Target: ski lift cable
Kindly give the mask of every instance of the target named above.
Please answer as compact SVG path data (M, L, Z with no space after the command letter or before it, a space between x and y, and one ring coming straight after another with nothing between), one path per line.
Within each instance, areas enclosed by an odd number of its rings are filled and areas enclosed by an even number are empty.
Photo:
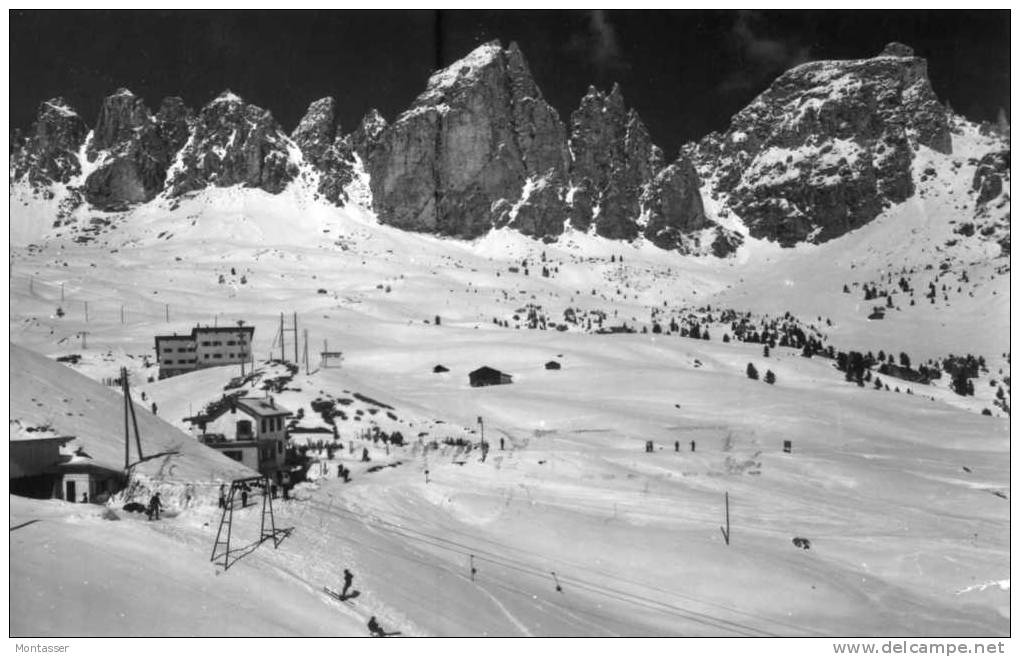
M623 578L604 571L593 569L586 565L557 558L556 562L566 564L573 568L598 574L624 584L641 587L655 592L684 599L699 604L714 607L727 612L744 616L752 619L785 626L798 631L810 634L813 630L787 621L775 619L763 615L731 608L718 603L702 600L694 596L664 589L633 580ZM540 558L543 556L521 548L504 545L483 537L472 537L486 542L495 544L502 548L508 548L528 556ZM389 524L408 531L418 531L388 522L380 518L374 518L375 522ZM393 514L397 517L416 523L419 519ZM468 534L452 528L450 531L464 535ZM470 546L462 546L468 549L475 549Z
M718 628L720 623L731 626L722 629L744 633L749 631L758 636L769 633L763 630L734 621L718 618L662 601L596 584L577 578L561 576L564 582L568 582L573 586L594 593L624 601L642 607L659 611L672 611L683 617L702 622ZM464 546L440 537L423 535L427 538L405 534L399 526L393 525L398 530L388 530L365 525L367 529L395 534L411 540L415 540L464 555L469 554ZM547 573L532 566L513 559L509 559L498 556L484 557L476 553L478 560L483 561L521 572L542 579L547 578ZM704 619L693 619L687 614L693 614ZM357 516L348 512L349 517L361 520ZM443 543L451 543L457 547L451 547ZM738 610L726 610L741 614ZM333 512L344 510L334 509Z
M755 636L779 636L759 628L734 621L714 617L670 603L589 582L580 578L561 576L563 581L577 588L634 605L658 611L671 611L681 617L720 629ZM422 536L414 536L403 532L406 528L383 521L381 522L397 529L386 529L365 525L367 529L399 535L405 538L430 544L436 547L467 556L471 548L447 539L418 532ZM474 552L477 559L544 579L547 573L513 559L502 558L496 555L488 557L478 555L479 551ZM357 515L341 509L326 510L336 515L338 511L354 519L361 520ZM735 613L743 613L738 610L726 610Z
M545 571L537 571L531 565L513 558L495 554L482 549L478 549L455 541L391 523L379 518L374 518L373 523L389 525L402 532L413 532L457 547L453 548L443 545L436 545L445 549L462 552L466 555L473 553L480 560L496 563L512 567L511 562L515 563L517 569L539 577L546 577ZM710 605L728 613L751 617L757 620L780 625L784 625L802 632L811 633L810 629L802 627L783 621L735 609L716 603L706 602L692 596L688 596L665 590L657 589L661 593L682 598L698 604ZM653 598L590 583L585 580L574 580L574 585L593 586L624 595L638 597L655 604L670 605ZM345 509L336 508L332 511L342 513L356 520L363 521L363 518ZM697 612L672 605L675 608L691 613L702 614ZM722 622L740 626L744 625L735 621L726 620ZM641 584L616 578L620 581L641 586ZM405 537L415 540L423 540L418 538L404 534ZM756 632L761 632L752 626L745 626ZM575 566L581 569L588 570L585 566ZM565 576L564 581L575 578ZM715 620L721 620L710 616L706 616ZM378 528L365 525L370 529Z

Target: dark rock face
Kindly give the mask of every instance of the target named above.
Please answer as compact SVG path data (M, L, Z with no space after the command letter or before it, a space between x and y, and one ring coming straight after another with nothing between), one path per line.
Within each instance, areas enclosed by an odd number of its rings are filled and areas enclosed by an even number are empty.
M472 239L488 231L496 222L508 219L505 206L495 207L500 200L511 202L520 198L527 180L554 177L564 180L567 160L563 127L555 110L544 101L515 43L505 50L496 42L483 45L452 66L433 75L426 89L407 111L378 136L378 143L367 152L366 168L370 175L374 209L382 222L407 229Z
M1009 177L1011 156L1009 150L1003 150L988 153L979 160L972 184L972 190L978 193L976 205L983 205L998 197L1003 192L1003 179Z
M210 186L224 187L238 185L260 188L271 193L280 193L297 174L297 167L291 159L288 148L291 143L269 111L250 104L228 91L222 94L204 107L196 118L192 137L180 153L181 165L168 183L171 195L175 196Z
M326 152L333 144L334 139L340 127L336 117L336 100L332 97L326 97L312 103L290 137L301 150L305 160L315 166L319 166Z
M82 172L78 154L87 136L88 128L76 111L64 99L57 97L40 104L36 120L28 134L11 140L11 180L19 180L26 177L29 183L38 188L57 183L67 183Z
M336 118L336 102L331 96L311 104L291 137L301 150L304 158L319 172L318 194L327 200L341 206L349 202L347 188L355 179L360 161L373 148L386 124L385 119L374 109L368 112L353 132L347 135L341 135L339 122Z
M189 113L180 99L165 99L157 117L152 116L142 100L125 88L104 99L88 150L88 160L100 163L86 180L84 190L86 200L94 206L106 209L119 209L129 204L148 201L163 191L169 166L187 138L187 121Z
M613 239L633 240L641 232L636 222L640 212L640 200L644 186L650 182L661 165L661 151L651 143L647 130L635 112L626 110L620 88L614 85L612 91L607 95L591 87L571 119L570 150L572 154L571 177L576 184L583 184L591 196L578 199L582 206L575 214L579 220L576 228L587 227L593 218L597 234ZM598 206L598 216L589 218L584 210L587 205Z
M787 247L802 241L821 243L868 223L889 205L907 200L914 192L911 171L914 151L921 145L946 154L952 152L947 110L936 100L927 77L926 63L901 44L890 44L880 56L867 60L808 63L795 68L782 75L752 103L734 117L726 134L709 136L698 145L695 158L702 175L715 175L715 189L729 195L729 205L742 217L752 236L774 240Z

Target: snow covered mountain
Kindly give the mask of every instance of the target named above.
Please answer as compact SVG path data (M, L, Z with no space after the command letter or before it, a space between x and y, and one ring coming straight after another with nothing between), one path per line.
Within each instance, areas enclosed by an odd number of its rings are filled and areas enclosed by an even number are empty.
M145 558L142 546L156 543L182 585L171 587L174 601L199 590L199 605L230 606L222 613L232 628L254 634L359 634L370 616L407 635L972 635L1008 634L1010 357L1009 137L946 111L934 99L921 62L899 46L878 57L793 68L735 118L730 127L666 159L620 89L591 90L566 122L542 98L517 47L488 44L434 75L412 107L389 123L371 111L352 132L336 123L336 100L318 100L289 134L264 110L226 93L196 113L167 100L154 116L127 91L104 102L102 120L90 129L59 98L42 105L38 122L11 155L11 373L29 373L15 399L21 421L55 424L94 407L102 412L63 430L117 442L99 423L119 396L95 382L129 368L133 388L159 403L160 418L147 418L142 434L180 441L186 417L238 387L273 394L294 413L291 441L308 446L312 481L278 509L280 526L294 528L277 550L259 548L222 573L207 561L218 516L209 500L162 523L110 523L74 504L13 500L17 524L42 520L13 532L12 590L27 597L36 581L95 595L93 580L54 565L69 559L62 543L57 553L41 547L60 535L94 557L101 551L95 533L112 524L117 567L104 563L106 610L158 604L137 600L129 570ZM221 366L158 381L152 336L217 322L255 326L256 373ZM157 630L168 634L218 633L201 608L176 609ZM69 625L39 623L47 598L12 613L12 632L56 634ZM320 593L352 566L361 595L352 607ZM188 481L215 480L220 465L192 444ZM486 364L513 375L513 384L472 388L467 373ZM118 634L116 615L73 616L84 634ZM732 502L732 542L719 533L725 498ZM317 352L342 350L339 367L324 367ZM278 330L297 313L299 342ZM279 604L258 597L259 587L280 587ZM147 630L136 616L121 631L142 634ZM349 485L333 475L340 463L353 472Z
M154 116L132 92L122 88L104 101L95 129L90 132L78 113L59 98L43 103L35 127L12 152L12 182L27 183L36 194L63 198L62 215L77 208L122 209L160 196L176 197L212 186L244 185L279 194L300 175L315 178L318 195L335 204L361 203L384 223L406 229L472 239L504 225L544 241L560 238L566 226L619 240L645 239L662 248L693 254L733 255L745 234L784 245L831 240L870 222L886 210L915 196L913 174L922 148L951 158L963 122L937 101L927 77L925 61L898 43L872 59L808 63L789 71L733 119L729 130L686 147L678 159L667 163L635 110L627 108L618 85L607 94L591 87L566 125L542 96L516 43L505 50L495 41L481 46L456 63L434 74L412 106L389 124L373 110L351 134L340 131L333 98L317 100L289 137L269 113L226 91L195 114L175 98L167 98ZM1008 245L1009 230L997 216L984 236ZM1000 139L980 156L1001 160L1009 142ZM705 212L704 198L722 199L723 218ZM977 175L977 162L959 163Z

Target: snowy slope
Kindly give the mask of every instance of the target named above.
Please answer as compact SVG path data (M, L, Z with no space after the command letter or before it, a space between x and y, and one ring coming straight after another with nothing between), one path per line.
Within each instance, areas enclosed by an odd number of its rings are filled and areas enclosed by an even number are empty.
M208 560L208 546L187 544L159 533L159 523L149 523L136 514L114 513L121 521L111 521L110 514L102 515L102 507L10 497L11 548L10 594L17 604L12 606L10 631L12 636L144 636L330 636L359 634L365 624L341 605L327 603L318 592L272 570L251 568L244 561L225 572L218 572Z
M10 422L33 427L49 426L60 435L76 436L76 440L69 444L70 449L82 448L97 465L116 470L124 468L124 402L121 394L58 363L18 346L10 345L10 367L12 378L18 382L10 391ZM190 483L206 484L208 496L219 482L254 474L247 468L190 438L136 402L135 410L144 456L164 455L132 465L134 474L154 486ZM132 435L131 462L135 464L138 458Z

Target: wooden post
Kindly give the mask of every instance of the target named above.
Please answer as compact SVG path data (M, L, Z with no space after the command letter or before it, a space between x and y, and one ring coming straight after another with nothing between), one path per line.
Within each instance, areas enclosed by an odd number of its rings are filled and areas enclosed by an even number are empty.
M721 526L720 529L723 534L725 542L727 546L730 544L730 522L729 513L728 490L725 494L725 518L726 526L724 530Z
M169 304L165 304L165 319L166 323L169 323Z
M280 340L281 356L280 360L283 361L285 360L285 346L284 319L284 315L281 311L280 320Z
M298 331L297 314L295 311L293 315L293 319L294 343L294 361L295 365L299 365L300 362L299 357L299 346Z
M308 352L308 330L304 328L304 362L306 371L306 375L309 375L310 371Z
M126 393L124 396L124 428L125 450L125 471L127 471L130 465L129 458L130 435L129 430L129 417L128 406L129 402ZM126 380L126 368L122 367L120 371L122 382L122 388Z

